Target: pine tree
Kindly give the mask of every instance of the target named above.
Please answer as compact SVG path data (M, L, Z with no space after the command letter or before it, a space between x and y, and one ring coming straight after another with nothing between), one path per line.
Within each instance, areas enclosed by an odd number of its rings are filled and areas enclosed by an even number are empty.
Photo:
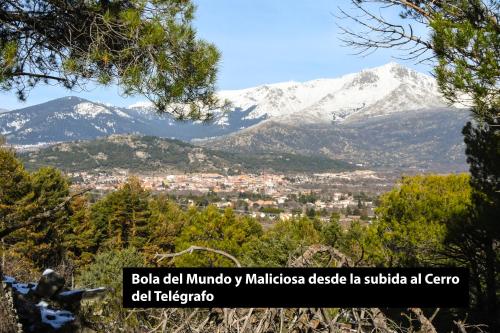
M484 276L478 284L484 282L484 293L478 290L479 304L481 296L486 300L487 307L490 311L490 316L498 311L498 293L500 286L500 166L500 118L490 118L489 125L468 123L463 131L467 148L466 152L471 173L472 199L472 205L469 215L458 228L454 229L450 236L453 243L459 250L460 257L475 266L479 277ZM470 252L471 247L476 250Z
M63 209L56 212L49 217L39 219L37 223L15 232L7 237L6 242L12 245L11 251L19 253L24 257L28 259L41 269L58 265L64 257L63 237L69 215L69 211ZM44 211L50 210L57 206L69 193L69 185L67 181L60 172L52 168L43 168L31 175L31 192L32 200L27 206L29 209L29 215L33 216Z
M64 249L61 245L64 231L64 225L69 213L63 209L56 209L69 195L69 186L67 181L60 172L52 168L44 168L32 174L25 171L23 166L12 151L0 148L0 204L0 232L3 236L2 243L6 245L10 254L23 258L40 268L50 265L58 264L64 255ZM48 216L45 212L51 212Z
M243 253L243 249L247 243L262 234L262 229L258 222L251 218L236 216L230 207L221 214L215 206L209 206L201 211L191 208L187 213L187 221L183 228L179 237L176 241L176 251L180 251L185 249L192 245L203 246L213 248L227 252L238 258ZM228 259L219 255L211 253L200 255L196 253L179 257L174 263L179 266L200 266L209 267L232 266L235 264Z
M339 243L342 236L342 229L339 222L340 219L339 214L332 213L329 223L323 225L321 232L323 240L321 241L325 244L335 248L339 246Z
M95 225L91 224L90 213L90 208L87 198L83 197L76 197L71 203L70 210L71 212L66 230L64 234L64 247L66 250L67 259L73 261L78 266L82 266L91 262L94 256L97 251L97 247L95 235L96 231Z
M95 231L95 237L93 241L97 248L106 247L112 249L122 249L132 246L141 249L145 246L150 237L151 229L148 224L149 221L150 211L148 206L150 194L142 188L139 180L135 178L130 178L119 190L112 192L92 206L90 218Z
M0 87L7 90L15 90L22 100L26 97L27 90L40 83L54 83L70 89L84 85L90 81L104 85L117 83L126 95L143 95L152 101L160 112L168 111L180 118L205 119L211 115L209 111L219 106L214 93L219 52L213 45L198 38L191 24L195 8L190 0L177 0L141 1L137 0L111 1L92 0L88 1L48 1L44 0L24 1L0 1Z
M344 40L347 45L360 49L361 53L368 52L381 48L396 48L405 50L408 59L430 61L434 66L434 70L440 90L451 104L460 103L470 107L474 122L465 126L464 132L473 191L473 206L465 222L473 232L466 235L460 235L455 232L457 245L463 239L473 235L478 238L471 241L487 247L486 252L489 259L487 277L481 282L487 285L489 322L492 330L500 331L499 310L498 305L500 258L498 231L500 218L494 213L500 210L498 195L500 191L498 176L499 171L498 164L499 156L498 143L500 116L500 17L499 13L500 5L497 1L465 0L449 1L394 0L379 0L373 1L351 0L352 4L363 13L362 17L342 11L345 17L356 23L360 30L345 25L342 29L346 36ZM408 20L409 26L387 20L387 16L370 8L375 1L384 9L392 8L400 10L400 18ZM418 30L412 27L412 21L418 25L423 24L430 30L431 35L417 34ZM464 245L463 257L469 255L469 260L481 260L469 252ZM474 266L481 266L481 262L475 262Z
M0 179L2 180L0 183L0 220L3 224L7 224L6 218L8 215L13 213L22 214L21 211L25 209L25 205L22 203L31 201L31 182L29 174L25 170L23 165L16 157L13 151L4 148L0 148ZM1 225L2 229L8 225Z
M372 244L378 244L380 258L375 260L378 264L400 266L422 266L439 264L443 251L448 229L456 222L455 218L464 216L468 210L471 202L471 189L468 183L470 178L466 175L450 175L446 176L432 175L423 176L404 177L396 188L381 196L380 204L376 211L377 219L373 225Z
M154 262L153 257L156 253L168 253L175 252L175 244L176 240L180 235L181 231L187 220L187 217L184 211L176 204L166 196L161 195L150 201L149 208L151 213L148 224L151 232L150 237L144 250L149 261Z

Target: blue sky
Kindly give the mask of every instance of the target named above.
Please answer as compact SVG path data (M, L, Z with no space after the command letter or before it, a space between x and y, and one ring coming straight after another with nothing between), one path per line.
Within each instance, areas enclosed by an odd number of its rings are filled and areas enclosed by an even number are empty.
M379 51L366 57L351 55L354 51L341 45L337 23L338 6L349 10L350 6L348 0L194 0L198 7L195 23L199 36L216 44L222 53L218 84L219 89L240 89L267 83L295 80L299 81L338 76L395 61L423 72L430 72L429 67L401 61L393 58L399 54L394 50ZM117 86L105 87L91 87L90 91L82 92L71 92L62 88L51 86L38 86L30 94L26 103L19 102L12 92L0 92L0 108L14 109L40 103L63 96L74 95L92 100L123 106L142 100L140 96L126 99L120 96ZM386 15L397 15L393 12Z

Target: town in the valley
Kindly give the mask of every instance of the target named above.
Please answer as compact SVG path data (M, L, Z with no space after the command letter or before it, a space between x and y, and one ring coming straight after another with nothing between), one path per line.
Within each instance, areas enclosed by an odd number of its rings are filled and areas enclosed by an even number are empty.
M280 219L284 220L299 216L307 216L327 220L334 214L339 216L341 224L347 226L354 221L370 223L373 217L378 195L388 190L396 180L396 174L362 170L334 173L302 174L287 175L270 173L227 175L220 173L189 173L167 174L160 173L134 174L124 169L111 172L81 172L69 173L74 185L92 188L95 194L100 195L116 189L131 177L139 179L143 187L153 193L168 195L183 207L214 205L221 209L232 208L236 213L249 215L260 220L264 224L269 224Z

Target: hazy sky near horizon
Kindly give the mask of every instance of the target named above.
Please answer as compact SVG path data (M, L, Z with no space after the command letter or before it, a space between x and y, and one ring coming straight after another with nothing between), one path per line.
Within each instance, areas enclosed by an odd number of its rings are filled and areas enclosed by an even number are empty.
M396 61L423 72L430 72L430 67L397 60L398 52L394 50L382 50L365 57L353 55L354 50L342 46L336 16L339 6L345 9L352 8L347 0L194 0L198 7L195 24L199 36L216 44L222 53L217 86L222 90L246 88L262 84L286 81L305 81L314 79L335 77ZM104 87L91 86L89 91L69 91L61 87L40 85L31 91L26 102L19 102L13 92L0 92L0 108L16 109L44 102L56 98L72 95L98 102L109 103L119 106L125 106L145 99L140 96L123 99L116 86ZM388 14L396 16L396 11Z

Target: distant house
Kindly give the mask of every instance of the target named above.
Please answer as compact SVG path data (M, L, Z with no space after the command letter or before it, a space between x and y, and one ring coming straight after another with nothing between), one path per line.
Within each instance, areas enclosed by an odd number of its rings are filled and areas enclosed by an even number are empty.
M318 200L314 203L315 205L315 207L320 209L325 208L326 208L326 203L320 200Z
M280 204L284 204L286 202L287 198L288 197L285 196L277 198L277 203Z
M233 203L228 201L229 202L217 202L215 205L219 208L225 208L232 207L233 205Z
M274 201L270 200L258 200L254 202L254 204L258 204L257 205L262 207L267 206L272 206L276 204Z
M293 214L292 213L288 213L282 212L279 216L280 220L285 220L283 221L289 220L293 218Z

